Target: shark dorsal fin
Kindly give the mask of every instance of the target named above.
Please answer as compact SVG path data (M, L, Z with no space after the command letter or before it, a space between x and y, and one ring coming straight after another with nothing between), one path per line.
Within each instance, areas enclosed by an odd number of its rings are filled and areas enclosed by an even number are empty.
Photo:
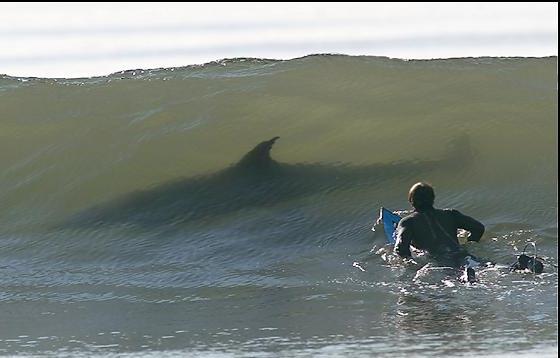
M237 164L238 167L244 167L258 169L267 169L277 163L270 157L270 151L276 140L280 138L277 136L269 140L264 141L256 145L252 150L245 154L242 158Z

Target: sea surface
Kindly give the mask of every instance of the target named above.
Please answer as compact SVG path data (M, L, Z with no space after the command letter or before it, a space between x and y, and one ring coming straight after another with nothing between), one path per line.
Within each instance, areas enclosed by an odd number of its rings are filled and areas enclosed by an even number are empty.
M339 357L558 356L558 115L557 58L466 58L408 61L378 57L318 55L283 61L241 58L188 67L125 71L102 77L70 79L19 78L0 75L0 356L155 357ZM417 265L402 263L384 243L384 236L371 230L381 206L397 211L408 210L407 191L417 181L429 181L436 189L436 207L455 208L484 222L487 230L480 243L467 243L463 232L459 240L474 254L497 264L478 271L478 283L464 284L436 266L421 276L416 271L430 260L419 256ZM531 241L545 264L545 273L509 272L507 268ZM274 144L262 143L278 136Z

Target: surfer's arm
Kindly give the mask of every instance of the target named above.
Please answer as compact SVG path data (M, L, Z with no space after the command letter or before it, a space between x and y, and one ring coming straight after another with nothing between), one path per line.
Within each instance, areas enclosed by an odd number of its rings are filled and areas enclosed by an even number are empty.
M413 223L409 220L405 219L401 220L398 225L396 230L397 234L396 239L394 250L399 256L404 258L408 258L412 257L411 250L410 252L410 247L412 239L412 229L411 224Z
M456 221L457 227L469 231L470 235L467 240L472 241L478 242L481 238L485 230L484 225L480 222L473 218L463 214L456 210L452 210L452 212Z

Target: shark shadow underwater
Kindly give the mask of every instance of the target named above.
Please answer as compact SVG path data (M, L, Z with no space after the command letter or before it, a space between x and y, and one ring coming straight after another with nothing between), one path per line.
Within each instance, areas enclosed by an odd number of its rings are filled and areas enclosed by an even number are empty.
M243 209L273 206L282 202L316 194L359 187L369 187L379 185L393 178L409 177L414 178L423 173L438 169L451 169L464 167L472 157L468 137L459 137L451 143L444 158L438 160L412 161L358 166L334 164L289 164L279 162L271 158L270 152L278 137L257 144L236 163L225 169L211 174L182 179L161 185L152 189L130 193L103 204L89 208L70 217L62 226L67 228L94 227L105 225L132 225L142 227L167 226L223 216Z

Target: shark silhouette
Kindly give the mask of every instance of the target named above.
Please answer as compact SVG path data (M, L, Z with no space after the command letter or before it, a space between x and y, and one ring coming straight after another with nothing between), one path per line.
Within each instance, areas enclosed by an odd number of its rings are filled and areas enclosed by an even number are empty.
M282 163L271 158L270 151L279 137L275 137L260 143L242 157L236 164L212 174L188 178L164 184L149 190L130 193L107 203L85 210L70 218L64 226L90 226L120 224L131 224L141 226L170 225L225 215L246 208L271 206L280 202L318 193L345 189L357 186L371 186L378 185L389 179L405 175L414 178L418 175L430 170L463 166L470 158L470 146L467 138L460 138L454 142L445 158L438 160L414 161L362 166L323 164L292 164Z

